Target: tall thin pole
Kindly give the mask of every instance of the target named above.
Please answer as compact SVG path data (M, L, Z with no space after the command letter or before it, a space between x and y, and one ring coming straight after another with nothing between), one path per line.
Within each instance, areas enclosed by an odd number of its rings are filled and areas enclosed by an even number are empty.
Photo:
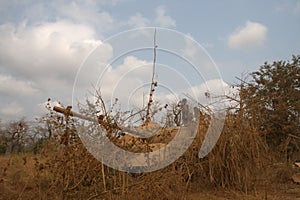
M156 42L156 30L155 28L154 35L154 55L153 60L152 77L150 89L149 98L147 106L146 115L146 119L145 123L147 123L151 121L150 112L150 108L153 102L153 94L155 90L154 88L157 87L157 82L155 82L154 77L155 79L155 74L156 58L156 51L157 47Z

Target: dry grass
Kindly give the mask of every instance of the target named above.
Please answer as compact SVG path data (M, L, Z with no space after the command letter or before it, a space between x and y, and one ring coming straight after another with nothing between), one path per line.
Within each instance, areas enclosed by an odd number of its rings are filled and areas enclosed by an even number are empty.
M46 143L43 150L36 155L32 154L5 156L1 157L0 172L0 199L192 199L294 199L298 194L294 184L290 182L289 176L294 171L286 165L273 165L264 142L259 132L248 123L238 116L229 114L222 134L216 146L207 158L199 160L198 152L209 122L201 121L197 136L187 152L175 162L163 169L154 172L142 174L131 174L117 171L101 164L89 154L76 136L69 140L68 145L60 144L60 137L55 137ZM63 129L57 129L56 134L64 135Z

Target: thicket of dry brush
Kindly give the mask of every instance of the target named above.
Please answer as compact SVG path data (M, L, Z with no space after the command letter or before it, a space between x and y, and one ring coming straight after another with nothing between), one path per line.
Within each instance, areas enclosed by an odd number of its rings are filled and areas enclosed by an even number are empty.
M163 169L154 172L142 174L131 174L112 169L102 164L87 152L76 133L76 124L72 118L58 115L52 113L49 117L48 122L53 123L53 134L51 139L45 142L43 147L30 163L35 165L30 174L21 175L28 178L17 179L12 182L8 182L8 178L3 172L1 179L2 181L1 186L7 189L3 194L10 198L19 196L24 197L47 199L101 199L105 198L112 199L182 199L189 193L198 191L206 187L222 187L245 191L253 189L255 186L256 173L259 171L265 162L265 146L259 133L238 114L231 113L227 117L224 130L216 146L208 157L200 160L198 157L198 152L206 131L210 121L201 120L196 138L188 150L175 162ZM15 188L16 193L7 190L12 184ZM24 161L24 167L30 164ZM24 159L30 159L25 156ZM29 173L25 171L21 173Z

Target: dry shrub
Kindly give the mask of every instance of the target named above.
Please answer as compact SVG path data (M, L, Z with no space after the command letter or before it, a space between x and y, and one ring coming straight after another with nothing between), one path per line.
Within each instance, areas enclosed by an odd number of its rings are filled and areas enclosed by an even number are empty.
M125 197L128 199L183 199L185 192L185 185L182 179L181 172L174 170L172 170L172 166L165 168L165 169L139 176L134 179L134 182L139 183L132 187L128 188L127 192L125 196L121 196L121 199Z
M32 198L39 199L49 198L54 199L171 199L182 199L186 192L191 176L185 176L188 168L188 163L179 161L174 163L167 168L150 173L136 175L118 171L105 166L88 153L76 133L76 122L66 116L62 119L55 116L49 121L54 123L53 137L45 143L39 155L35 160L34 166L35 172L33 179L35 184L34 191L31 191Z
M59 152L52 153L44 152L49 157L41 161L37 161L36 168L38 173L35 177L39 192L37 198L43 198L50 197L54 199L171 199L182 199L186 192L186 182L183 175L185 172L183 168L177 168L178 162L166 168L155 172L143 174L131 174L115 170L105 166L95 159L84 149L83 145L80 145L80 150L75 152L72 146L61 148Z
M252 190L258 175L267 163L267 159L266 155L267 149L261 135L249 122L238 115L234 114L228 114L225 123L222 133L216 145L213 150L209 155L206 169L209 176L210 182L217 186L241 190L247 192L250 188Z
M0 199L30 199L32 195L29 195L28 191L33 191L35 187L35 183L33 180L34 175L34 171L32 170L34 166L33 155L28 153L26 154L12 154L9 156L2 156L0 162Z
M208 127L209 121L202 119L199 124L198 133L187 151L177 160L166 168L149 173L141 174L131 174L115 170L105 166L88 153L76 133L76 123L68 118L59 119L54 115L53 122L54 126L52 139L48 140L33 161L31 172L31 181L24 182L25 178L20 178L13 183L18 184L27 184L28 188L23 186L18 187L18 195L11 193L13 198L24 198L31 197L31 199L186 199L187 195L192 193L197 192L206 187L211 189L221 187L232 190L248 191L252 189L258 176L257 175L265 164L265 155L266 149L262 138L258 131L252 127L250 123L237 115L229 114L226 120L225 126L217 144L209 155L203 159L198 159L198 153Z
M61 144L56 141L49 141L41 153L44 157L36 160L36 166L35 164L36 174L35 179L39 189L39 198L49 197L56 199L86 199L95 194L104 192L112 186L103 184L102 170L103 166L93 157L89 154L81 143L79 138L75 137L67 145Z

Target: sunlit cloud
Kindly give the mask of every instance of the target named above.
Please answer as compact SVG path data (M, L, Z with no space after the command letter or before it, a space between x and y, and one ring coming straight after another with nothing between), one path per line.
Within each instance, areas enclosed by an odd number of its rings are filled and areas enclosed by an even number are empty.
M259 23L248 21L244 27L238 28L235 32L230 35L228 41L228 45L230 48L239 49L255 47L263 45L267 39L267 31L268 31L267 27Z

